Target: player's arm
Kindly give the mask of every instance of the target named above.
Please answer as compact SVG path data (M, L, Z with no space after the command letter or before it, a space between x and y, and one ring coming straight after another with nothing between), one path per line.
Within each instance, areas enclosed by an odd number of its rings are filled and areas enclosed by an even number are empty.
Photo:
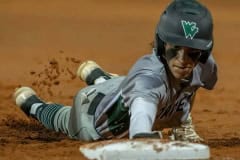
M140 135L144 137L144 135L148 136L151 136L152 132L152 127L155 120L156 115L157 111L157 106L153 103L144 100L144 98L138 97L139 98L135 98L130 107L130 116L131 114L130 120L129 137L131 138L135 138L138 134L140 137Z

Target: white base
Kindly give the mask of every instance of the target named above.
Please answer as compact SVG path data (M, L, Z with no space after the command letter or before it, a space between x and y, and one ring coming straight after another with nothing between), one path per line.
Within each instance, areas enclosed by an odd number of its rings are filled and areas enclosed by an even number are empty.
M164 142L163 140L155 139L137 139L133 140L113 140L96 142L87 144L80 146L80 152L87 158L91 160L93 159L96 160L208 160L210 157L209 147L205 145L201 144L192 143L176 141Z

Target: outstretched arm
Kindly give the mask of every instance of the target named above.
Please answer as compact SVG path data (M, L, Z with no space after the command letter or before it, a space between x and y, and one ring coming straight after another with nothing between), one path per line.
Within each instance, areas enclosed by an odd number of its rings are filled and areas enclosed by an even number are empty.
M152 132L152 127L155 120L156 115L157 111L157 107L156 105L145 100L143 99L145 98L138 97L140 98L136 98L132 103L130 107L130 113L131 117L130 120L129 137L132 138L136 135L139 134L148 134Z

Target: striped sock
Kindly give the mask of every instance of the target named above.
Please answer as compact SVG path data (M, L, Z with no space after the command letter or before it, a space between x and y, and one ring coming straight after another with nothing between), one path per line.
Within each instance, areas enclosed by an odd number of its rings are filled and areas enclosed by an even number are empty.
M56 114L63 106L64 105L58 104L48 104L41 100L35 95L31 95L33 96L29 97L23 105L21 105L21 108L27 115L32 117L40 121L45 127L50 129L54 129L54 118Z
M33 109L31 110L35 111L34 117L38 119L46 128L50 129L54 129L54 119L57 112L63 107L64 107L63 105L59 104L45 104L47 103L41 104L37 103L32 106Z

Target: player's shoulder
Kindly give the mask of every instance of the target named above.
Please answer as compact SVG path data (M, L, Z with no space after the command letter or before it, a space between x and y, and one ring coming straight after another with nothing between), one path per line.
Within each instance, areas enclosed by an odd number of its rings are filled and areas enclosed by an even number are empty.
M134 79L140 83L143 83L149 85L153 85L154 83L154 86L163 84L166 80L167 82L167 77L166 72L164 66L161 61L160 61L156 55L157 54L151 53L153 54L148 54L141 57L133 66L128 74L128 78L130 79ZM152 84L149 84L150 83Z
M143 69L150 71L156 72L157 73L161 73L165 71L164 65L159 59L156 55L155 52L151 52L153 53L147 54L139 58L135 65L137 69L138 68Z

